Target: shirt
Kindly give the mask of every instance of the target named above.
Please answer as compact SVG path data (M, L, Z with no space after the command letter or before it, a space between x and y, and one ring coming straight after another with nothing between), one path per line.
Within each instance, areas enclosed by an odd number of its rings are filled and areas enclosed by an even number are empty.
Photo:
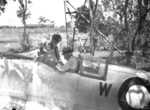
M67 63L63 65L59 64L56 65L56 68L60 71L72 70L76 71L78 67L78 59L76 57L72 56L71 56L67 62Z
M59 52L58 47L53 45L52 43L48 43L47 48L48 51L52 53L53 53L53 55L57 58L58 62L60 60L60 56Z

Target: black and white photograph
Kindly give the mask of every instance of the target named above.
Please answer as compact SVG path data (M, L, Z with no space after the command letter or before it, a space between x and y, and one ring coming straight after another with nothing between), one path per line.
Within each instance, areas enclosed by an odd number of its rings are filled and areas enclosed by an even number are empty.
M150 29L150 0L0 0L0 110L150 110Z

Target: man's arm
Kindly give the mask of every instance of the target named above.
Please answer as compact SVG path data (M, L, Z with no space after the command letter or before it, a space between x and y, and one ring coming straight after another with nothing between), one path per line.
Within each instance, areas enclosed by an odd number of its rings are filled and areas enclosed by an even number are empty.
M66 64L62 65L59 63L56 65L56 67L58 70L63 72L68 70L70 67L70 63L69 60Z
M63 65L60 64L56 65L56 68L60 71L66 71L70 69L75 70L76 70L78 66L78 61L74 58L70 58L72 59L69 59L67 63Z
M57 46L55 49L56 58L58 59L58 62L60 60L60 56L59 51Z

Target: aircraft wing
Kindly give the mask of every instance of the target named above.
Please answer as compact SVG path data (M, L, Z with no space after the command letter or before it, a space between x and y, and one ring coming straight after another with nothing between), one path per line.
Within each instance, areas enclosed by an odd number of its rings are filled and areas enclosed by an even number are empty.
M0 57L4 57L10 59L22 59L31 60L35 58L27 56L26 56L19 54L8 52L0 52Z

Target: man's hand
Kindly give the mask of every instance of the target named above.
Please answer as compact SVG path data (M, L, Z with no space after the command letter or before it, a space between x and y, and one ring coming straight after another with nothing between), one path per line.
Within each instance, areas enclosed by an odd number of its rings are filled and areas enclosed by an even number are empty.
M47 49L43 48L44 53L45 52L48 52Z
M61 64L59 63L55 66L57 70L61 71Z
M58 60L58 63L62 65L63 65L63 62L60 60Z
M62 70L62 65L59 63L55 66L56 70L57 70L62 73L64 73L66 72Z

